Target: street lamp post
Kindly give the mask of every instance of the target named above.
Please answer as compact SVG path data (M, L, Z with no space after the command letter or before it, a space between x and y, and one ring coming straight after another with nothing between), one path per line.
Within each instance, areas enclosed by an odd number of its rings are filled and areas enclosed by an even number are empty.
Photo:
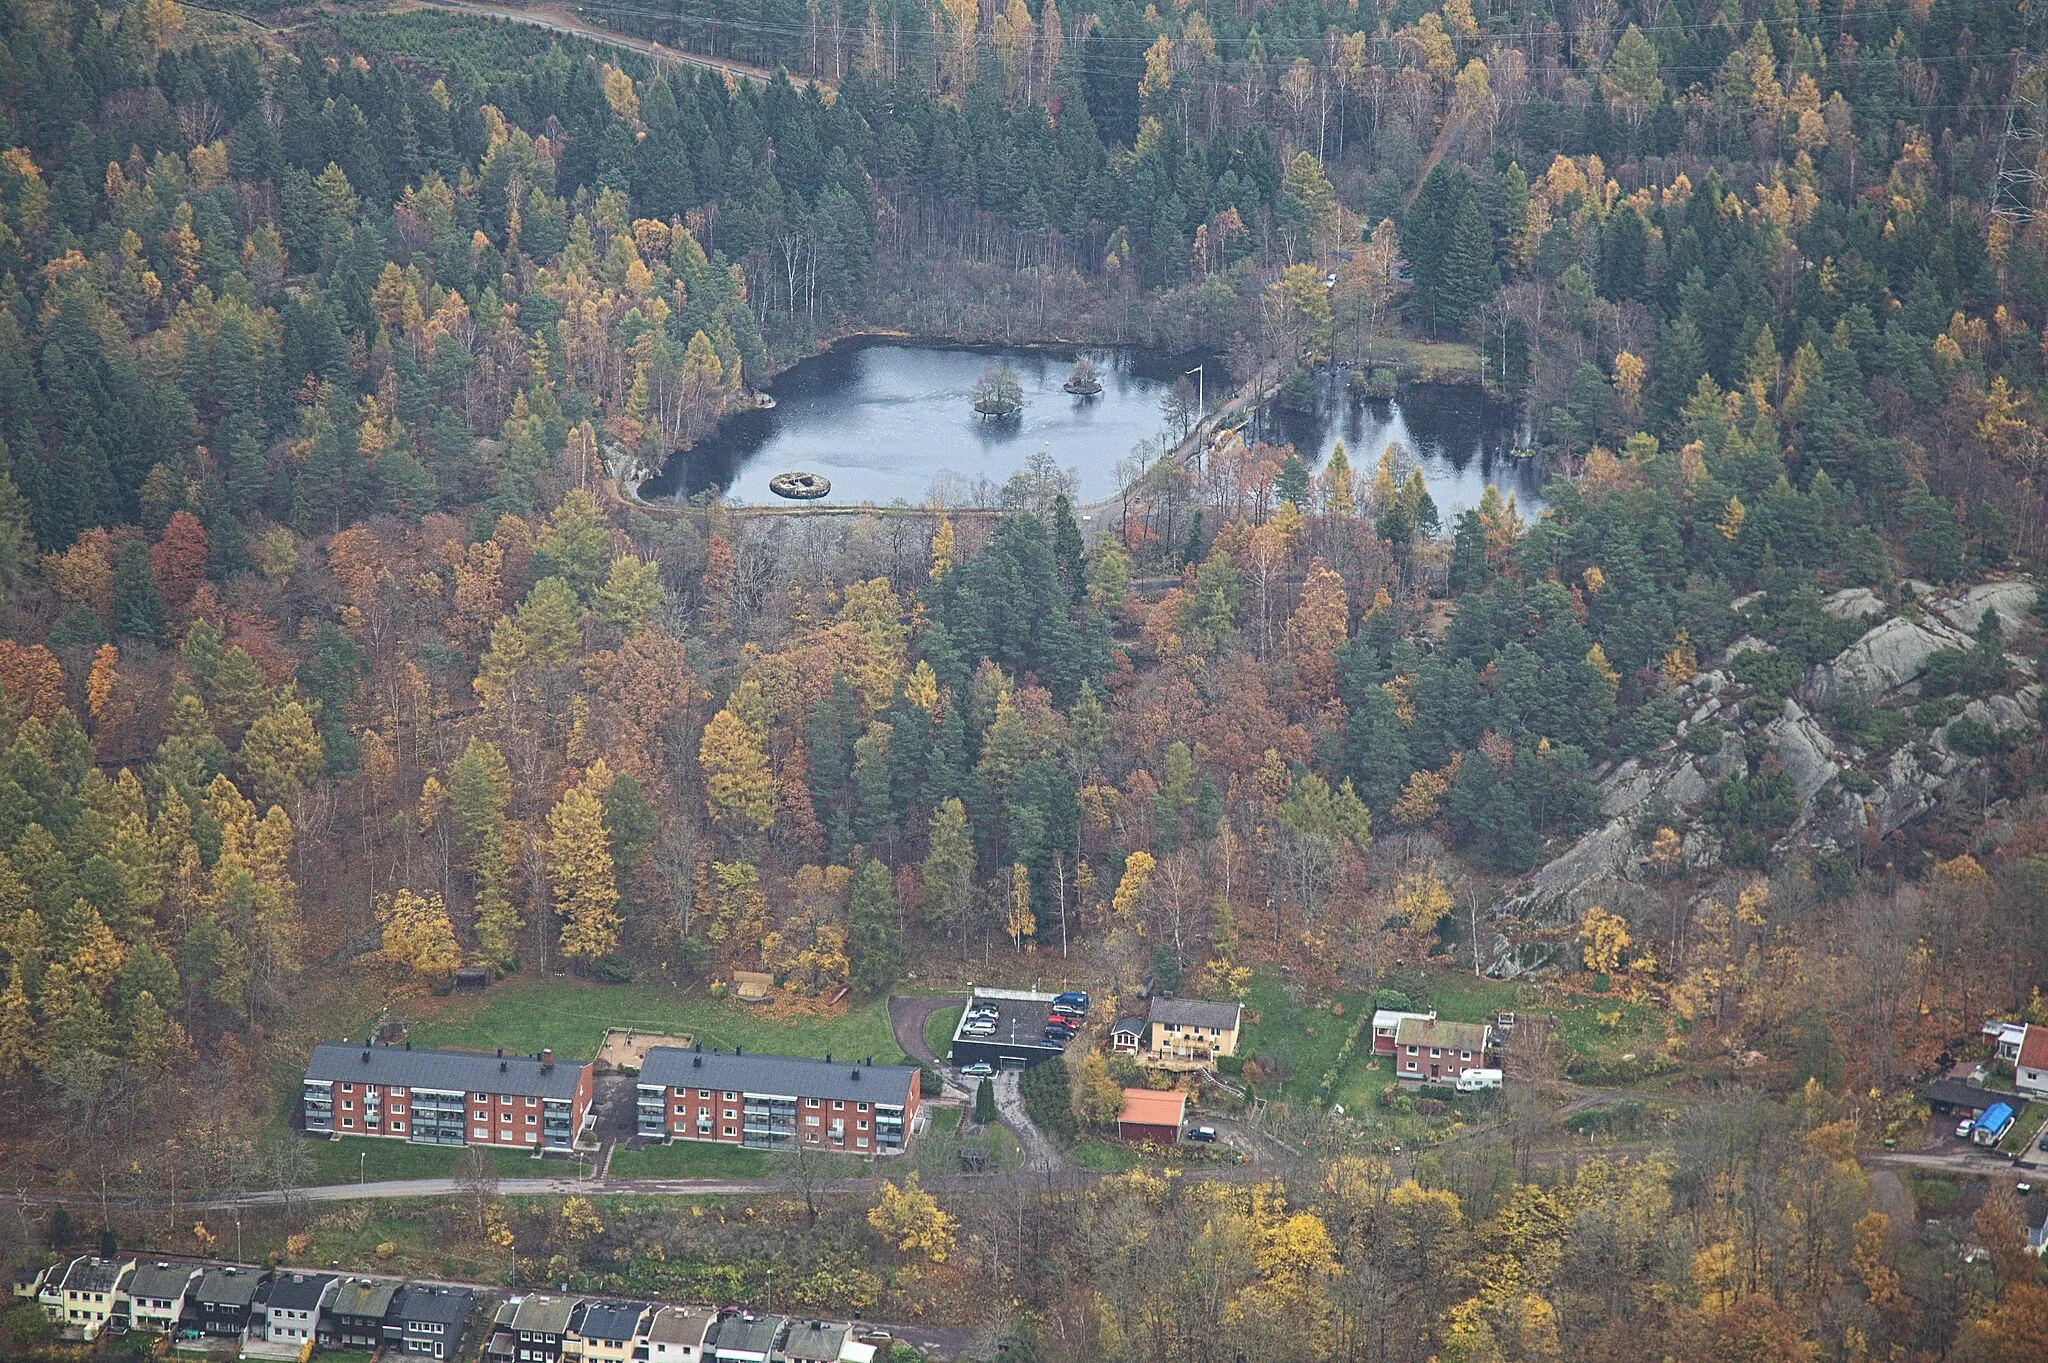
M1198 415L1197 426L1206 414L1205 387L1205 361L1183 375L1195 375L1198 379Z
M359 1151L359 1185L366 1186L366 1168L367 1150Z

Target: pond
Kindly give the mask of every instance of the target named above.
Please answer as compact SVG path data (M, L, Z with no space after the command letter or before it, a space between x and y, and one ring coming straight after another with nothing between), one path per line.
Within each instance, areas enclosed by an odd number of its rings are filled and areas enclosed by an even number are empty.
M832 485L822 504L892 503L992 504L1004 481L1042 454L1073 474L1083 503L1107 500L1117 492L1116 466L1138 443L1167 435L1161 402L1176 379L1199 363L1206 363L1209 401L1228 388L1216 359L1129 349L1087 349L1104 389L1096 398L1079 399L1062 390L1080 350L1069 348L995 348L857 339L793 365L769 385L777 406L734 414L691 450L679 452L640 491L649 500L691 496L717 486L742 503L794 505L770 494L769 479L792 470L822 474ZM1341 435L1359 472L1370 473L1387 441L1401 440L1417 458L1446 522L1455 509L1476 505L1485 481L1499 481L1533 511L1534 471L1507 456L1514 434L1505 414L1486 405L1476 388L1418 389L1395 402L1351 403L1337 378L1325 377L1319 408L1309 413L1266 411L1258 419L1260 438L1293 441L1317 468ZM983 419L972 408L976 380L999 362L1015 370L1025 397L1021 412L1010 418Z
M1370 478L1388 444L1401 443L1421 470L1446 531L1457 512L1477 507L1489 483L1513 495L1523 516L1531 518L1543 507L1541 489L1547 475L1542 456L1518 460L1513 453L1518 443L1514 411L1506 405L1490 401L1478 385L1406 385L1391 401L1355 398L1347 389L1348 370L1319 374L1316 406L1308 410L1291 410L1271 403L1259 412L1252 426L1258 438L1274 444L1292 443L1312 470L1320 468L1341 438L1351 463L1361 476Z

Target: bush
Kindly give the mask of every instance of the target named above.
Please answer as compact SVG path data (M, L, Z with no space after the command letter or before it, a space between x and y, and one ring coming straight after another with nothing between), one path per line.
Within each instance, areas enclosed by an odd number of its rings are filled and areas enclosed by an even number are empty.
M2017 734L2003 732L1990 725L1967 716L1960 716L1950 723L1946 731L1946 742L1951 749L1966 756L1984 758L2008 751L2016 745Z
M1798 655L1782 651L1767 653L1754 648L1735 655L1730 669L1736 681L1753 689L1756 710L1778 711L1786 698L1804 679L1806 665Z
M979 1125L989 1125L997 1120L997 1111L992 1078L984 1077L978 1083L972 1119Z
M58 1335L57 1326L47 1318L40 1306L30 1303L13 1308L5 1314L4 1323L7 1332L18 1346L34 1349L53 1343Z
M940 1097L944 1091L943 1078L933 1066L920 1064L919 1069L919 1091L922 1098Z
M1367 397L1378 400L1388 400L1395 396L1397 389L1397 375L1393 368L1386 366L1375 366L1367 377L1365 391Z
M601 982L614 983L627 983L632 980L634 973L634 965L630 958L620 955L614 954L598 959L591 967L591 976Z
M1723 746L1726 730L1718 723L1703 723L1691 728L1684 740L1684 747L1688 753L1698 756L1710 756L1719 752Z
M1078 1136L1079 1129L1072 1103L1069 1072L1062 1061L1055 1059L1040 1064L1026 1071L1020 1079L1020 1090L1029 1118L1041 1131L1058 1140L1070 1142Z

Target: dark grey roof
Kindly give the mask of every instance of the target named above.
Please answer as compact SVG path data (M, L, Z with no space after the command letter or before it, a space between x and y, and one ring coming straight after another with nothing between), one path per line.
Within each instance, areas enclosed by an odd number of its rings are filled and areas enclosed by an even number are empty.
M773 1353L791 1323L787 1317L769 1315L750 1318L742 1316L730 1316L720 1321L713 1344L717 1352L733 1351L767 1355Z
M198 1269L194 1264L163 1261L153 1261L140 1264L125 1285L125 1291L133 1298L159 1300L174 1300L186 1291Z
M1150 1002L1148 1014L1150 1022L1195 1026L1219 1029L1235 1029L1239 1024L1242 1005L1232 1002L1216 1002L1192 999L1155 998Z
M826 1360L836 1363L849 1330L848 1325L806 1320L794 1326L782 1351L793 1360Z
M322 1043L315 1047L305 1075L307 1079L360 1082L451 1091L481 1092L571 1099L576 1093L582 1069L589 1063L559 1059L547 1068L538 1060L524 1055L499 1056L483 1052Z
M470 1288L411 1285L400 1290L386 1315L386 1320L396 1323L416 1322L454 1324L463 1321L474 1306L475 1292Z
M317 1309L328 1286L336 1281L333 1274L311 1274L299 1272L281 1272L273 1282L268 1300L269 1310L308 1311Z
M1112 1034L1125 1033L1136 1035L1142 1035L1147 1025L1146 1019L1135 1017L1125 1017L1117 1020L1111 1027Z
M639 1084L675 1088L698 1088L800 1097L906 1104L920 1074L914 1066L874 1065L775 1055L756 1055L657 1047L650 1049L642 1062Z
M267 1275L260 1269L237 1266L207 1268L192 1295L198 1300L233 1307L248 1307Z
M117 1259L105 1259L94 1256L84 1256L72 1262L64 1277L61 1289L68 1292L113 1292L128 1261Z
M586 1339L613 1341L630 1341L638 1334L640 1322L651 1308L651 1303L639 1301L585 1300L580 1302L570 1321L570 1330Z
M329 1309L333 1314L355 1317L374 1317L380 1320L384 1318L401 1285L393 1281L372 1279L352 1278L342 1282Z
M1933 1103L1982 1111L1997 1103L2013 1101L2015 1095L1980 1088L1959 1080L1945 1078L1936 1080L1920 1092L1923 1100Z

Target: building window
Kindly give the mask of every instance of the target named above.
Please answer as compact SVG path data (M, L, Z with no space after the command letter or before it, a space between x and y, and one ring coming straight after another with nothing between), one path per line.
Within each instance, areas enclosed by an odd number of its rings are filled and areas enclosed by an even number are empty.
M867 1148L869 1144L868 1137L857 1137L857 1146L860 1148Z
M489 1129L486 1127L478 1127L473 1130L473 1138L480 1140L489 1140Z
M723 1129L723 1135L729 1138L735 1134L735 1129L731 1126L725 1126Z
M703 1100L709 1100L712 1095L710 1090L700 1090L698 1092L698 1097Z
M813 1115L806 1117L805 1121L807 1126L814 1128L820 1126L820 1117Z
M725 1091L723 1096L725 1101L735 1101L738 1097L737 1091Z
M832 1104L833 1110L838 1111L844 1109L845 1105L844 1101L840 1100L834 1100Z
M351 1101L345 1100L341 1104L342 1111L353 1111L353 1105Z
M353 1119L344 1117L342 1120L343 1127L348 1128L353 1128Z
M537 1133L532 1131L526 1132L525 1141L529 1144L537 1144Z
M858 1130L864 1131L868 1129L868 1122L864 1119L859 1119L856 1124Z
M867 1112L869 1109L869 1104L862 1102L857 1105L857 1110L861 1112Z
M391 1130L395 1133L402 1133L405 1129L403 1121L393 1121Z
M813 1098L808 1098L804 1100L804 1106L812 1108L816 1108L820 1106L820 1100Z
M733 1109L725 1109L722 1114L724 1120L730 1120L734 1119L736 1114Z
M524 1100L527 1107L531 1108L537 1106L537 1098L529 1096Z
M536 1115L529 1112L526 1116L526 1125L531 1126L535 1125L537 1120Z

